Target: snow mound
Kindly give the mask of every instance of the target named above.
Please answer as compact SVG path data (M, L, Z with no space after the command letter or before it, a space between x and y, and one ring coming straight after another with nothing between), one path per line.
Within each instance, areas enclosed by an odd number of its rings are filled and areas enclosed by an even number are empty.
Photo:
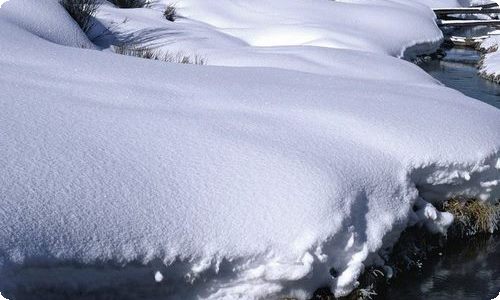
M350 61L362 56L348 54L356 50L401 57L432 51L438 47L443 37L441 32L434 22L435 15L428 7L411 1L363 1L362 5L337 1L310 1L306 3L302 0L249 1L245 0L221 0L216 3L202 0L185 0L175 3L179 17L176 22L169 22L162 17L163 9L172 1L161 0L150 9L124 10L109 4L103 6L97 17L104 26L124 35L139 30L145 33L157 28L152 42L147 43L162 51L177 52L205 57L210 65L235 66L275 67L324 74L343 67L340 61L350 69ZM372 60L372 55L364 58L367 63ZM367 68L373 67L373 63L368 63ZM343 56L346 60L338 59L337 56ZM139 41L146 39L142 35ZM399 74L394 74L397 79Z
M75 47L90 48L94 48L94 46L60 4L58 0L45 0L41 1L21 0L16 0L1 5L2 13L2 18L44 39L58 44Z
M287 1L282 12L267 1L222 1L209 5L202 1L183 0L185 20L179 24L189 30L191 26L227 42L220 52L241 55L242 42L249 44L247 51L260 54L237 67L179 65L124 56L80 47L85 38L53 0L42 6L38 0L11 0L0 9L0 129L0 220L0 291L9 298L42 298L54 291L78 294L95 291L119 293L124 291L177 299L255 299L287 295L304 299L321 286L331 286L337 296L349 294L366 264L384 264L382 257L408 225L420 224L435 232L445 232L451 216L437 211L433 205L453 196L477 197L487 202L500 198L500 110L441 86L412 64L393 58L418 41L438 41L440 37L426 7L399 1L374 1L370 3L328 3L336 8L309 1ZM365 34L354 30L360 25L347 22L345 28L335 27L334 32L351 39L341 47L333 45L328 14L347 14L364 11L376 28ZM139 23L139 17L151 28L149 15L157 15L158 11L143 9L119 11L105 4L98 20L132 13L128 26ZM269 44L277 34L301 27L307 32L324 31L326 47L317 41L279 40ZM423 31L404 26L396 34L385 29L400 13ZM299 25L297 11L307 12L310 7L314 11ZM277 59L298 55L284 66L278 66ZM315 53L323 53L330 61L313 61ZM269 36L263 31L272 19L274 34ZM200 40L201 48L212 41ZM239 57L230 64L238 65Z

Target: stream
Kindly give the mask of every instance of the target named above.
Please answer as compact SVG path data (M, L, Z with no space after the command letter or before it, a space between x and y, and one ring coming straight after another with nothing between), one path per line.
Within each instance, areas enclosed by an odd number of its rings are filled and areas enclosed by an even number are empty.
M393 300L400 299L417 299L436 300L459 299L463 300L492 299L499 295L500 289L500 247L499 234L469 238L450 240L436 253L430 254L427 260L422 262L422 267L411 272L401 274L395 278L373 298ZM500 84L493 83L478 76L477 63L480 58L480 53L474 49L454 47L443 49L445 57L427 59L417 65L445 85L461 92L466 95L500 108ZM462 36L480 36L494 29L485 27L470 28L444 33Z
M433 58L418 64L421 68L445 85L449 87L457 90L468 96L480 100L496 107L500 109L500 85L484 79L478 75L478 70L476 66L480 58L481 53L471 48L452 47L454 48L442 48L445 54L444 58ZM466 29L461 29L450 32L445 32L445 34L463 36L479 36L484 35L488 32L494 30L494 28L482 26Z

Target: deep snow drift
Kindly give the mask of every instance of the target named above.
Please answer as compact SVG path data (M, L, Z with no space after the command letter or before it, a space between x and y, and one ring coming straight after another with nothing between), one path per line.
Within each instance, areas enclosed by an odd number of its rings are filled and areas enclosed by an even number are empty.
M160 298L252 299L282 294L304 298L318 287L329 286L340 296L352 290L365 265L385 263L382 258L404 228L420 222L433 231L445 231L451 216L437 212L431 204L459 195L491 201L500 197L500 110L441 86L416 66L396 58L412 45L412 51L430 50L442 38L429 9L412 1L290 1L220 1L214 3L198 0L179 1L180 11L186 17L173 25L161 20L161 10L149 9L119 10L104 4L98 20L120 22L119 14L127 14L127 28L145 29L179 25L179 48L205 51L209 61L223 66L180 65L134 58L96 50L55 0L10 0L0 9L0 205L0 291L8 298L22 292L61 290L130 289L143 292L160 289ZM293 37L279 39L292 29ZM159 18L157 25L150 25L155 16ZM331 267L339 274L331 277Z

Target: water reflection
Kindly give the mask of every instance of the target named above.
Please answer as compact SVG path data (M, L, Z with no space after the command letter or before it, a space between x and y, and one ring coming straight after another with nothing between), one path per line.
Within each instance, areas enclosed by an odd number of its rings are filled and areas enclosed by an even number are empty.
M426 262L421 270L402 274L391 282L387 289L380 293L378 299L430 299L434 300L449 299L494 299L500 290L500 243L497 236L477 237L467 241L459 240L449 241L440 254L436 253Z

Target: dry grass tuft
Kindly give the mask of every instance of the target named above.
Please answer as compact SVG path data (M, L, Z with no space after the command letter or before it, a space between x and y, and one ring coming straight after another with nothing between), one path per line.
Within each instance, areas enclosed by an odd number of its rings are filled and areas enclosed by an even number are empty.
M173 22L175 21L177 17L177 13L176 8L173 4L168 4L163 14L166 20Z
M151 3L150 2L149 0L112 0L113 4L121 8L140 8L149 7Z
M470 236L479 233L492 233L498 229L500 218L500 206L498 204L489 204L491 203L475 200L451 199L443 204L443 209L453 214L455 218L455 224L459 232L463 236Z
M100 5L101 5L99 0L60 0L61 5L63 6L68 13L75 21L85 33L89 32L93 26L93 19Z
M206 59L196 55L193 57L179 53L163 52L147 47L143 47L117 46L119 47L114 47L115 53L125 55L148 59L161 61L174 63L189 64L202 65L206 65Z

